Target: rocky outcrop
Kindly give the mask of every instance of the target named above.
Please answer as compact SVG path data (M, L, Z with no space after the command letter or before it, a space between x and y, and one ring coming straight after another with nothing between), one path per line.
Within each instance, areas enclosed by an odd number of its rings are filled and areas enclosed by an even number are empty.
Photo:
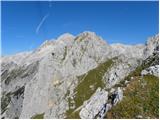
M142 71L141 73L142 77L143 75L147 75L148 74L153 75L158 77L159 75L159 65L154 65L156 66L152 66Z
M91 100L86 101L83 106L85 106L81 109L80 114L80 118L85 119L92 119L96 117L101 115L100 112L101 111L103 111L103 109L106 109L106 105L108 98L108 92L104 90L101 90L99 87L94 94L90 99Z
M157 35L153 37L150 37L146 43L145 49L144 50L144 59L145 59L152 55L152 54L159 53L159 35Z
M89 119L102 118L100 119L104 118L104 117L108 110L109 110L119 102L121 101L123 97L123 93L122 89L118 87L118 88L113 90L112 92L111 90L109 95L108 92L104 90L101 90L101 88L98 88L92 97L87 101L85 101L79 114L80 116L80 118L85 119Z
M122 100L123 96L123 92L121 88L119 86L116 91L115 91L110 95L111 103L112 105L116 105L118 102Z
M131 72L137 67L139 63L138 62L136 59L132 58L125 59L125 56L119 56L117 61L114 64L109 70L108 73L107 71L103 77L104 82L105 80L106 86L107 88L111 88L116 84L120 82L122 80Z

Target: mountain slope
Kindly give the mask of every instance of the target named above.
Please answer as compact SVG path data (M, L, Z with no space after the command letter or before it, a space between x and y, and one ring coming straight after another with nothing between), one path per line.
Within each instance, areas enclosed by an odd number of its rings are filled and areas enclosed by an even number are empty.
M130 119L135 118L141 118L143 119L158 118L159 116L159 76L158 72L159 66L159 55L158 51L156 51L153 54L143 61L141 65L140 65L132 72L125 78L130 83L122 87L126 90L124 90L124 94L125 98L116 106L112 109L106 114L105 118L114 119L119 118L126 118ZM148 70L146 69L150 70L147 72L142 72L144 71ZM155 66L157 66L157 69L154 70ZM160 48L156 49L158 50ZM147 69L150 68L152 69Z
M87 31L75 36L67 33L54 40L44 42L40 47L33 51L29 52L21 53L11 56L6 56L1 58L1 87L2 85L1 112L2 118L103 118L106 113L112 106L117 104L120 100L116 97L122 98L123 94L122 88L115 86L121 83L125 78L127 76L143 63L146 58L154 61L151 56L159 52L158 36L154 37L145 45L140 45L130 46L119 44L110 45L103 40L103 39L92 32ZM101 101L94 103L98 95L106 102L101 103ZM91 106L97 108L97 111L90 111ZM109 96L103 98L103 94ZM86 110L90 112L89 115ZM102 111L102 107L103 109L105 112Z

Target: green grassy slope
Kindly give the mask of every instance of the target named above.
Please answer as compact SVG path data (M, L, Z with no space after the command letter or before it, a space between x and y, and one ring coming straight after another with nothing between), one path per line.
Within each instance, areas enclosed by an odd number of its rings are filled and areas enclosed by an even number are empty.
M146 75L148 76L140 77L135 77L133 81L127 86L125 91L124 92L124 96L125 96L122 101L115 106L107 113L106 118L114 119L119 118L119 119L124 118L130 119L132 118L136 118L138 114L139 115L143 117L141 118L149 118L147 117L154 118L158 118L159 116L159 78L151 75Z

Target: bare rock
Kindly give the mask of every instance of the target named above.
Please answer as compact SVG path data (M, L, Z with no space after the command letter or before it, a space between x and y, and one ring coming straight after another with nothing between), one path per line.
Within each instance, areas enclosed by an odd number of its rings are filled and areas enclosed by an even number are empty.
M85 102L84 106L81 110L79 114L82 119L92 119L96 117L99 113L99 112L103 110L108 99L108 92L100 89L99 87L97 90L91 98L86 102Z
M142 77L143 75L147 75L148 74L153 75L158 77L159 75L159 65L154 65L156 66L151 66L148 68L142 71L141 73Z

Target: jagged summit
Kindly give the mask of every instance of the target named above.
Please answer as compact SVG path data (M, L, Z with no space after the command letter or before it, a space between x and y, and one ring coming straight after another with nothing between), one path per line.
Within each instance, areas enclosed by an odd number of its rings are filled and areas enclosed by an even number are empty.
M107 46L107 42L104 40L94 32L89 31L85 31L81 33L76 36L74 40L78 42L85 41L98 42L102 44L106 44Z
M96 36L96 33L91 31L85 31L81 33L77 36L82 36L80 35L84 36L88 36L86 35L91 36Z
M59 41L60 41L63 40L61 41L67 40L71 40L75 38L76 37L69 33L65 33L61 35L56 39Z
M41 48L54 44L54 40L48 40L44 41L40 47Z
M85 31L81 33L76 36L72 35L74 34L68 33L64 33L57 38L57 40L64 39L69 37L72 38L82 36L97 36L95 32L87 31Z
M81 33L77 35L78 36L74 39L78 41L85 40L100 40L103 39L98 36L98 34L97 36L95 32L87 31L85 31Z
M87 31L85 31L81 33L76 36L73 35L69 33L65 33L59 36L57 39L47 40L44 42L42 44L38 49L40 52L40 50L48 47L49 46L54 46L55 44L68 45L66 46L71 45L72 45L72 42L75 41L80 41L84 40L83 41L87 40L95 42L93 41L99 41L101 43L106 44L106 40L105 42L100 36L97 36L95 32Z

